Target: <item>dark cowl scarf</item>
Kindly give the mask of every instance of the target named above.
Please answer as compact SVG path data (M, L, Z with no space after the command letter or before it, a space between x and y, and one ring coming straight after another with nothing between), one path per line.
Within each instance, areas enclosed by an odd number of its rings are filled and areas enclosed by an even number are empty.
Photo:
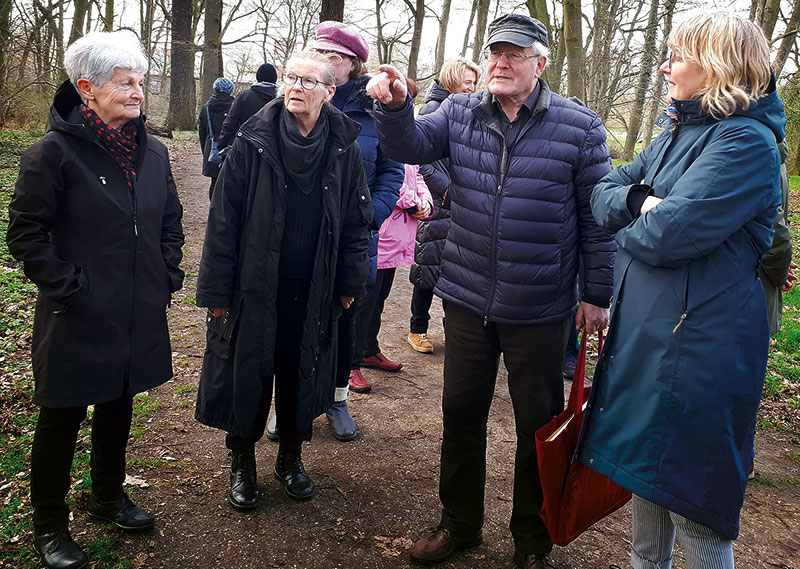
M137 128L134 121L129 121L118 130L108 125L91 109L82 103L79 107L79 112L83 120L84 125L93 133L98 140L109 152L121 168L126 177L129 189L133 191L133 183L136 177L136 166L138 158Z
M308 136L304 136L299 130L295 117L286 109L282 110L279 125L279 138L282 151L282 158L283 164L293 185L306 194L310 193L321 176L320 169L327 143L329 128L327 109L323 107L318 120Z

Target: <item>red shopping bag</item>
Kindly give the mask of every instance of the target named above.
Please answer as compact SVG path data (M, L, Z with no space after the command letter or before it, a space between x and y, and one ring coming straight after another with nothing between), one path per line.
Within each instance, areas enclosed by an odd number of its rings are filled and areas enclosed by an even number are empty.
M578 461L572 462L581 429L585 406L591 387L584 387L587 337L584 332L580 348L568 404L564 411L535 433L539 471L543 493L543 505L540 514L547 528L553 543L563 546L568 544L595 523L624 505L631 497L631 493Z

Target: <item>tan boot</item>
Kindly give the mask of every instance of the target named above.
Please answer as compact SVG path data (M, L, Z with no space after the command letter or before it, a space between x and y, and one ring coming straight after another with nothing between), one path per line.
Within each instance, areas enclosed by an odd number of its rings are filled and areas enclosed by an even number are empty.
M415 351L422 353L433 353L434 349L433 344L428 339L426 333L414 334L416 333L409 333L407 338L408 342Z

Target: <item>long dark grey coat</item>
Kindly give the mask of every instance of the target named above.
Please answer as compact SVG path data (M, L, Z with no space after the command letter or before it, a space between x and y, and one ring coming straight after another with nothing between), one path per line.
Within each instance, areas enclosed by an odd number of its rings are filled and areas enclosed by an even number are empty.
M182 210L171 173L167 150L161 143L145 133L144 120L137 119L139 149L136 181L131 193L121 169L111 155L84 126L75 108L81 101L75 88L66 81L55 94L46 135L23 154L18 182L9 210L8 247L14 257L23 262L25 273L39 288L35 316L32 352L35 383L34 403L50 407L64 407L106 402L160 385L172 376L171 355L166 313L171 293L181 288L184 273L179 269L184 239L181 224Z
M230 307L227 320L209 318L208 341L201 375L196 412L198 421L238 436L255 437L254 422L261 405L270 405L260 378L272 376L275 340L278 269L286 204L286 174L278 151L277 122L285 107L282 98L269 103L242 126L229 156L225 159L212 200L198 282L197 305L207 307ZM330 134L326 172L323 179L323 217L303 335L298 383L297 427L302 430L333 401L335 378L336 321L343 311L338 296L356 296L361 292L368 270L368 228L372 220L372 206L356 138L360 126L326 103L322 112L328 115Z

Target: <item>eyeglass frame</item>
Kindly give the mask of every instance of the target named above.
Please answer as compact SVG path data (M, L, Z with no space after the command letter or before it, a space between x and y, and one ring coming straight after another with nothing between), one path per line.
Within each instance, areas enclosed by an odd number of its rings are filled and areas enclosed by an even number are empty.
M667 60L667 69L671 69L674 62L683 62L685 61L682 55L678 54L676 55L676 50L669 50Z
M312 90L320 84L330 87L333 85L309 76L300 76L294 73L290 72L282 75L282 83L288 87L294 87L297 83L299 79L302 90ZM303 83L307 80L313 82L313 87ZM288 81L290 76L294 76L294 81Z
M543 56L538 54L530 55L524 55L518 52L512 52L492 50L490 46L483 49L483 56L485 60L492 62L498 62L504 55L508 63L512 65L520 65L529 59L542 57ZM514 61L519 57L520 61ZM494 53L495 57L491 58Z

